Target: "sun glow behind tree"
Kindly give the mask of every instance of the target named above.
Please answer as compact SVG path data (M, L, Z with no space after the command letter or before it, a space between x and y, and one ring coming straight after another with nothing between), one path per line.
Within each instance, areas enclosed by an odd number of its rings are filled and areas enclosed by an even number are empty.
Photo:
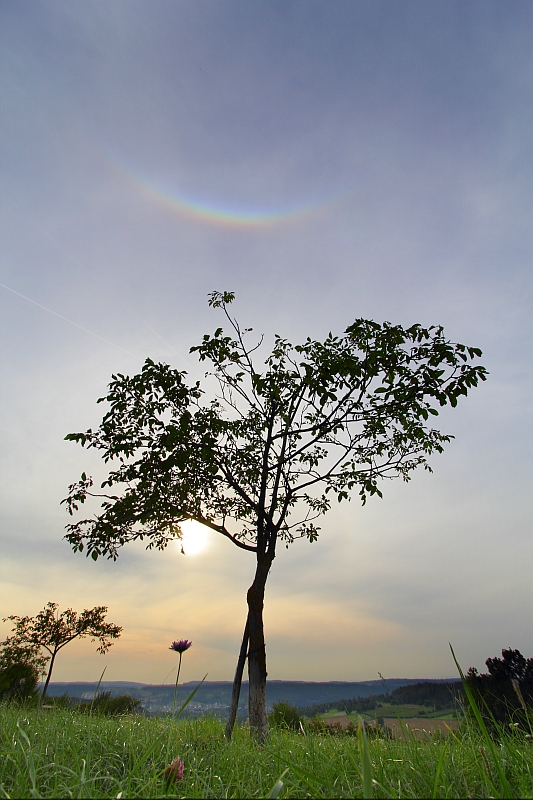
M182 538L175 543L179 551L188 556L195 556L200 555L208 550L212 540L212 533L207 527L193 520L184 521L180 526L182 531Z

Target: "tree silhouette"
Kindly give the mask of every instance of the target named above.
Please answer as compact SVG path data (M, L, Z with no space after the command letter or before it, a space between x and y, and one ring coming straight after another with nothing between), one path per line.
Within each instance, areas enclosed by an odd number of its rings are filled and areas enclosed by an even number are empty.
M104 654L114 642L110 640L119 638L122 628L111 623L106 623L104 619L107 612L107 607L101 606L85 610L79 615L70 608L58 614L58 604L49 602L44 609L34 617L27 616L23 617L12 615L3 619L14 622L14 635L6 640L3 644L7 648L36 654L42 663L50 662L41 698L43 704L50 681L57 653L74 639L86 637L99 641L97 652ZM42 647L49 653L49 657L38 656Z
M190 350L207 362L218 385L218 394L206 399L199 382L187 386L184 373L147 359L140 373L133 376L114 375L105 399L111 405L98 430L69 434L66 438L101 451L105 461L118 460L101 487L110 493L92 492L93 480L84 473L64 501L72 515L89 496L101 497L101 512L67 526L67 538L75 551L85 550L95 560L101 555L116 559L120 547L130 541L148 539L148 548L163 548L181 534L180 523L191 518L209 527L255 557L255 576L247 594L248 615L236 672L227 734L231 734L246 656L249 670L249 715L252 732L260 741L267 735L266 692L266 655L263 622L264 591L278 544L288 546L298 539L316 540L320 532L315 521L329 510L332 499L345 500L357 489L363 505L371 495L381 496L380 481L397 477L408 480L415 467L430 468L426 458L452 438L426 425L439 406L456 405L458 398L487 377L484 367L467 363L481 355L480 350L445 340L442 327L423 328L418 324L406 329L359 318L340 336L330 335L322 342L309 339L296 347L277 335L261 370L254 362L263 339L250 347L245 340L251 329L242 329L227 309L235 296L230 292L212 292L208 304L223 311L233 331L226 337L221 327Z
M528 729L533 723L533 658L526 659L519 650L502 649L502 658L490 658L486 659L487 673L481 674L472 666L465 675L466 681L473 693L479 708L489 726L493 727L493 721L502 724L518 724Z

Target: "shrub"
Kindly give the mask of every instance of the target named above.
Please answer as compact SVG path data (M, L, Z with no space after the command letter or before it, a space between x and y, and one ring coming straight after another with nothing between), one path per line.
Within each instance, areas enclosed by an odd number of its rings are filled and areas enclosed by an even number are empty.
M73 700L67 693L57 696L46 696L46 704L55 707L53 708L70 709L76 708L76 700Z
M15 663L0 669L0 699L19 702L31 700L37 697L37 687L39 676L38 668L34 665L29 663Z
M358 736L358 725L351 722L345 727L338 723L328 723L319 717L314 717L306 722L306 728L309 733L316 735L320 735L344 737L354 737ZM376 725L366 722L364 722L367 739L382 739L391 738L392 734L389 728L385 728L380 724Z
M281 701L274 704L272 713L269 716L269 722L274 727L282 728L290 730L300 730L300 717L297 708L293 706L286 701Z
M98 694L91 703L85 703L80 706L80 711L85 712L89 712L101 714L107 716L118 716L128 714L134 714L140 711L142 701L129 695L123 695L115 697L111 697L111 692L105 691Z
M305 724L305 727L307 731L313 734L318 735L329 734L331 726L326 725L326 724L319 715L307 720Z

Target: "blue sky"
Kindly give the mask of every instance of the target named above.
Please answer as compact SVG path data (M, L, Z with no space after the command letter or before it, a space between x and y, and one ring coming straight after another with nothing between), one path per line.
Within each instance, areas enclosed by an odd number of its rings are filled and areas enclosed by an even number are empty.
M76 608L108 604L110 620L124 626L124 636L104 660L86 644L74 645L58 660L56 679L96 679L107 662L106 678L160 682L174 665L167 647L174 637L193 639L185 680L209 672L211 680L232 678L254 561L213 536L198 555L126 549L116 564L88 562L62 540L67 518L59 503L81 471L104 474L95 456L63 441L65 433L97 425L103 406L95 406L113 372L134 373L148 355L202 377L189 348L221 321L205 300L212 289L234 290L237 318L271 338L276 332L294 341L343 331L357 316L400 323L443 324L449 338L482 348L490 379L455 409L440 416L441 428L457 437L433 463L434 475L418 474L410 484L386 485L384 496L361 509L356 501L330 512L317 544L298 543L278 556L267 588L266 615L268 667L271 678L322 680L373 679L378 675L439 677L454 674L447 641L452 641L464 666L477 665L509 645L531 654L531 209L532 5L528 2L313 2L136 1L2 2L0 279L1 323L1 606L5 614L35 614L49 599Z

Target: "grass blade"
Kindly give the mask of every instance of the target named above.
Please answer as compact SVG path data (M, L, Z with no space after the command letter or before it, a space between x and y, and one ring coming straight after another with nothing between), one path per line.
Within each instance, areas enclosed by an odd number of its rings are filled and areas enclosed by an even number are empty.
M40 797L36 784L36 773L31 742L25 731L21 728L19 722L17 722L16 726L22 739L27 743L27 752L21 744L22 751L25 759L32 788L30 792L31 797Z
M284 761L289 764L290 769L294 771L309 787L313 791L322 790L327 789L329 797L331 794L330 787L325 785L322 781L306 770L300 765L289 759L285 758Z
M273 798L277 798L279 795L284 785L282 778L283 778L288 771L288 769L286 769L277 781L272 788L270 792L267 796L268 799Z
M373 798L372 767L365 728L365 724L360 717L358 728L358 741L362 771L363 793L363 798Z
M438 793L440 777L442 770L444 756L447 750L448 742L446 741L442 747L438 762L436 771L432 796L433 800L439 797Z
M464 690L473 713L493 759L500 782L501 790L501 796L504 798L513 798L512 792L504 772L502 765L495 748L494 743L488 731L473 694L467 682L463 672L458 662L451 644L449 644L454 661L459 672Z
M93 707L95 700L97 697L101 683L102 683L103 677L107 668L107 664L103 670L92 698L89 714L92 715Z
M179 709L176 716L179 716L185 707L188 705L207 677L208 673L206 674L195 689L193 690Z

